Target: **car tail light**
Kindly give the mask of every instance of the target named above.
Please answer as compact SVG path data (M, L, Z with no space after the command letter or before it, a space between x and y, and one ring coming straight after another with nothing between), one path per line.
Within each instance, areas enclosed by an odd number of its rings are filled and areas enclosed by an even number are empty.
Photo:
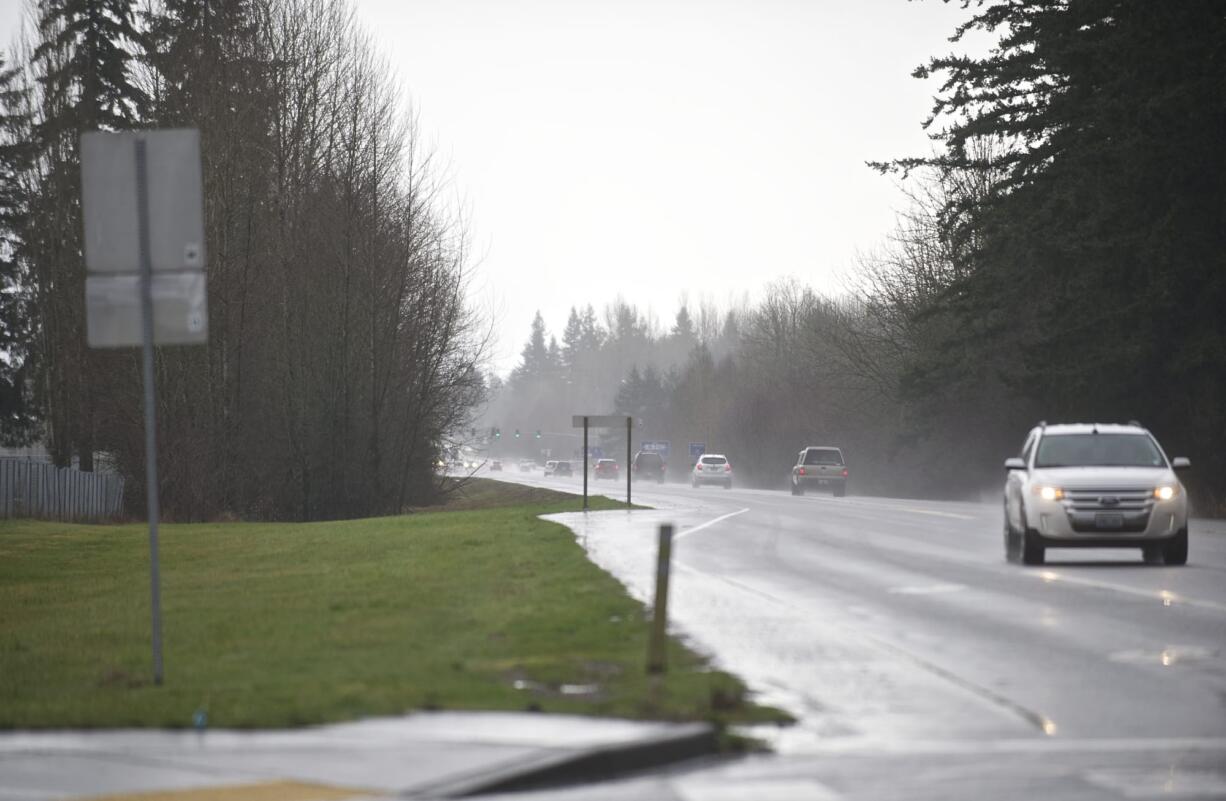
M700 472L704 469L703 468L701 464L697 464L699 465L696 465L696 470Z
M801 466L798 470L798 475L802 476L806 475L805 468Z
M725 472L730 472L732 468L731 467L730 463L729 463L725 465Z
M848 477L849 473L847 469L842 470L842 476L844 477Z

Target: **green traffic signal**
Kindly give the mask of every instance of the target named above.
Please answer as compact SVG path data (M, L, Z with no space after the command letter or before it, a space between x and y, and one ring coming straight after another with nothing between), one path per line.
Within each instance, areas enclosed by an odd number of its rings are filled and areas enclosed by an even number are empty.
M538 428L535 433L535 437L536 439L540 439L542 435L540 430Z
M514 433L515 438L520 438L521 434L519 429L516 429Z

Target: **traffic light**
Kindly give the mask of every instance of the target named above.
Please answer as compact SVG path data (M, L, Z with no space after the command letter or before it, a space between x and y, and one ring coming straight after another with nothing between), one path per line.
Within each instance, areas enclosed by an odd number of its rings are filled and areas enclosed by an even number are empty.
M515 429L514 434L515 438L520 438L521 434L519 428Z
M500 439L501 435L501 430L497 427L493 427L493 435L495 439Z
M542 435L540 430L538 428L535 433L535 437L536 439L540 439Z

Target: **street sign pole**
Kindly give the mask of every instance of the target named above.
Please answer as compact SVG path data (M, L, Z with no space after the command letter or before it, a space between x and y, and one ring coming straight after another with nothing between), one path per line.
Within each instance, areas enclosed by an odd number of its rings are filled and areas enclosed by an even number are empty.
M627 439L626 454L627 452L626 466L627 488L627 509L631 508L631 485L632 481L631 474L631 463L632 457L631 453L632 433L632 416L627 416L626 421Z
M91 348L141 347L142 351L143 393L150 564L151 633L154 685L163 685L164 677L159 542L160 507L157 456L155 345L206 344L208 323L205 269L205 233L199 132L190 128L157 130L83 133L80 140L81 190L86 276L86 339Z
M158 491L156 439L156 403L154 358L152 272L150 245L146 143L142 137L134 141L135 153L138 227L141 279L145 440L146 454L147 508L149 531L153 665L155 686L163 683L162 628L161 623L158 524L160 515Z
M629 508L631 500L630 496L631 472L630 468L631 448L632 418L628 416L618 415L572 415L572 427L582 427L584 431L583 435L584 485L584 511L588 509L587 487L588 483L587 473L589 452L588 439L589 427L594 426L600 428L615 428L625 422L627 435L627 504Z

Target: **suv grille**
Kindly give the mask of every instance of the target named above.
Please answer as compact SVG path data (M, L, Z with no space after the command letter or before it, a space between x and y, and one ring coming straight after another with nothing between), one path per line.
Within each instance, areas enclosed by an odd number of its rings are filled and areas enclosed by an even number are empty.
M1080 489L1066 490L1064 504L1073 530L1080 532L1100 532L1105 531L1128 532L1141 532L1147 528L1153 505L1152 491L1133 489Z

